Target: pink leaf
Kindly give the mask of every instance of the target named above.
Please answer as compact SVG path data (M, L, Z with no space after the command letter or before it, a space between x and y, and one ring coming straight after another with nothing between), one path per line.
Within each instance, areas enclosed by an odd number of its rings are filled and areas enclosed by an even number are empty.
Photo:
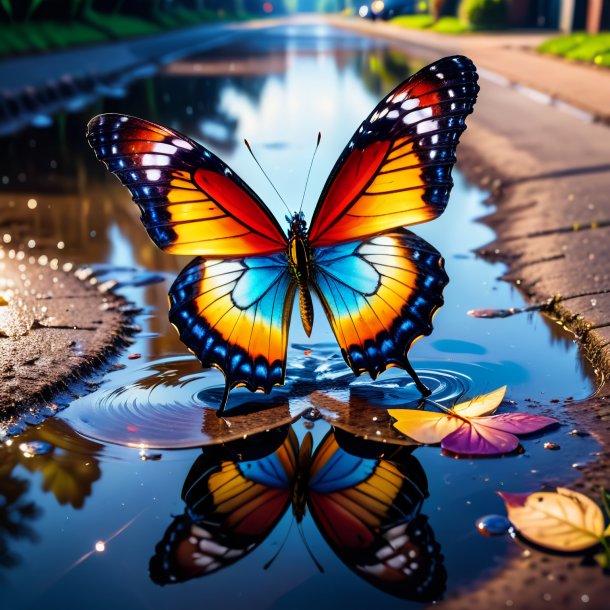
M490 418L482 418L478 421L475 421L480 418L475 418L466 424L466 422L458 429L444 438L441 443L442 448L453 453L468 455L494 455L508 453L517 448L519 444L518 438L512 434L486 426L480 420L488 419Z
M525 434L532 433L554 424L558 423L556 419L550 417L520 413L511 413L481 418L474 418L470 421L474 423L480 423L486 426L498 430L515 434Z

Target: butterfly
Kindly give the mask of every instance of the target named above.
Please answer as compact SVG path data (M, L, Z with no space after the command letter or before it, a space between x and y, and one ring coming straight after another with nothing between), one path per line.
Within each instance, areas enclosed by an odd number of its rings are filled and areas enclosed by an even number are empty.
M150 562L150 575L154 582L164 585L207 575L229 566L253 551L268 537L290 507L299 526L308 510L331 550L356 574L387 592L401 597L426 601L436 600L445 589L446 573L440 548L425 516L419 512L428 490L425 472L408 448L391 448L392 454L381 457L378 450L389 451L386 445L362 440L330 430L313 452L313 437L308 431L300 445L293 427L261 434L259 438L271 435L271 441L261 444L251 440L241 443L206 449L195 462L185 480L181 497L186 505L184 514L177 516L160 541Z
M441 256L432 246L402 227L431 220L444 212L453 182L451 176L458 141L479 92L477 71L468 57L456 56L439 60L415 73L384 98L356 131L330 173L313 214L309 230L302 211L293 213L286 235L266 205L244 181L210 151L177 131L134 117L115 114L96 115L88 124L87 138L96 155L130 191L142 214L141 220L154 243L168 253L197 256L181 271L170 290L170 319L188 348L208 367L218 368L225 375L225 389L217 415L222 415L232 388L243 386L252 391L271 392L273 386L284 384L289 324L297 288L302 324L309 337L313 323L312 291L319 297L345 360L357 376L368 372L373 379L390 366L401 367L412 377L422 395L430 393L409 363L408 352L414 341L432 331L432 316L443 303L442 292L448 280Z

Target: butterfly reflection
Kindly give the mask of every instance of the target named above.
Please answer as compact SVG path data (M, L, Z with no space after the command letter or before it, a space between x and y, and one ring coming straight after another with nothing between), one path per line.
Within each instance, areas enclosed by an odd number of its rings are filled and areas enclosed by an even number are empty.
M341 561L359 576L385 592L407 599L429 602L438 599L445 590L446 574L440 547L427 520L419 511L428 493L426 474L408 447L392 447L359 440L339 430L330 430L314 450L313 436L308 431L300 444L292 426L260 434L243 441L205 449L193 465L184 483L182 498L186 505L184 513L173 519L150 562L150 576L155 583L163 585L185 581L210 574L237 562L251 552L266 539L290 507L297 525L309 513L328 544Z

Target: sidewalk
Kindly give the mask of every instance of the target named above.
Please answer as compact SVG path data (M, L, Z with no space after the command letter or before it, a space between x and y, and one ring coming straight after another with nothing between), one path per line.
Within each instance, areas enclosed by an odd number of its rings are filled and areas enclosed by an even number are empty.
M241 36L250 34L255 30L273 25L277 20L265 19L246 22L212 23L176 30L161 34L128 39L83 47L13 58L4 58L0 60L0 90L16 92L28 87L37 88L67 76L73 80L86 75L94 75L98 76L130 70L145 63L156 62L169 62L184 56L209 50L227 43Z
M100 95L112 95L134 79L154 72L155 66L177 60L185 56L212 50L236 41L258 30L272 26L279 21L272 19L262 19L244 22L204 24L166 33L47 53L0 60L0 136L12 134L31 124L46 123L52 115L75 104L82 105Z
M534 50L549 34L483 34L449 35L403 28L389 23L339 17L329 17L328 22L337 27L348 28L368 36L377 37L433 51L437 54L464 54L471 58L483 73L487 71L508 81L537 91L587 112L597 120L610 124L610 70L569 61L556 57L539 54Z

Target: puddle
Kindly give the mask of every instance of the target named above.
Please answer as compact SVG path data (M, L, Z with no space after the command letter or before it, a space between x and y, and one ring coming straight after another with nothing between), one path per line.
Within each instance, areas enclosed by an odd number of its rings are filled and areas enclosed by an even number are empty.
M106 608L118 602L135 608L189 605L223 608L245 603L258 608L331 607L341 598L355 607L417 607L466 586L500 565L516 549L507 537L485 538L475 531L477 518L504 512L495 490L525 491L572 480L577 475L571 464L588 460L597 447L592 438L575 435L563 402L585 398L596 389L593 371L581 357L571 335L539 313L478 320L466 313L478 309L518 310L526 305L516 289L497 280L505 268L476 257L472 252L492 239L492 231L474 220L492 210L484 204L485 194L454 173L456 183L445 215L414 230L443 254L450 279L433 334L414 345L410 359L437 401L446 405L508 384L506 409L556 415L564 426L522 440L523 453L498 459L452 460L434 447L409 447L393 428L384 411L419 400L407 375L393 368L373 382L367 377L355 378L343 361L323 311L316 305L314 333L309 341L294 315L288 357L288 383L268 397L237 391L231 396L229 427L213 414L222 392L222 374L203 370L186 352L167 320L167 290L189 258L163 255L149 241L126 191L95 159L83 136L88 118L100 112L129 113L166 124L213 148L257 191L280 219L284 208L242 144L245 136L284 199L299 204L318 130L323 134L303 209L308 218L330 169L356 127L385 92L425 63L373 41L320 27L290 26L213 54L183 59L126 86L124 98L99 98L81 111L55 115L51 124L1 140L9 161L1 171L0 230L4 250L23 250L26 256L57 258L75 269L83 267L134 302L139 311L134 342L94 392L75 399L59 415L0 447L0 578L4 577L3 598L10 607L48 606ZM285 504L269 523L232 537L204 509L209 478L227 463L261 470L291 433L303 445L311 432L314 450L334 433L342 451L368 472L382 461L418 484L387 507L384 535L360 554L332 539L319 514L308 510L300 527L290 525L304 505ZM407 584L399 590L378 580L375 567L389 538L403 539L409 562L394 558ZM365 456L346 431L370 433L379 443ZM227 443L221 448L197 448L221 433ZM206 552L195 567L184 560L195 547ZM544 450L545 441L559 444L560 451ZM219 546L227 552L205 564ZM253 423L248 413L254 409L264 414ZM316 492L313 481L304 498ZM403 443L397 449L383 440ZM33 449L27 457L20 444Z

